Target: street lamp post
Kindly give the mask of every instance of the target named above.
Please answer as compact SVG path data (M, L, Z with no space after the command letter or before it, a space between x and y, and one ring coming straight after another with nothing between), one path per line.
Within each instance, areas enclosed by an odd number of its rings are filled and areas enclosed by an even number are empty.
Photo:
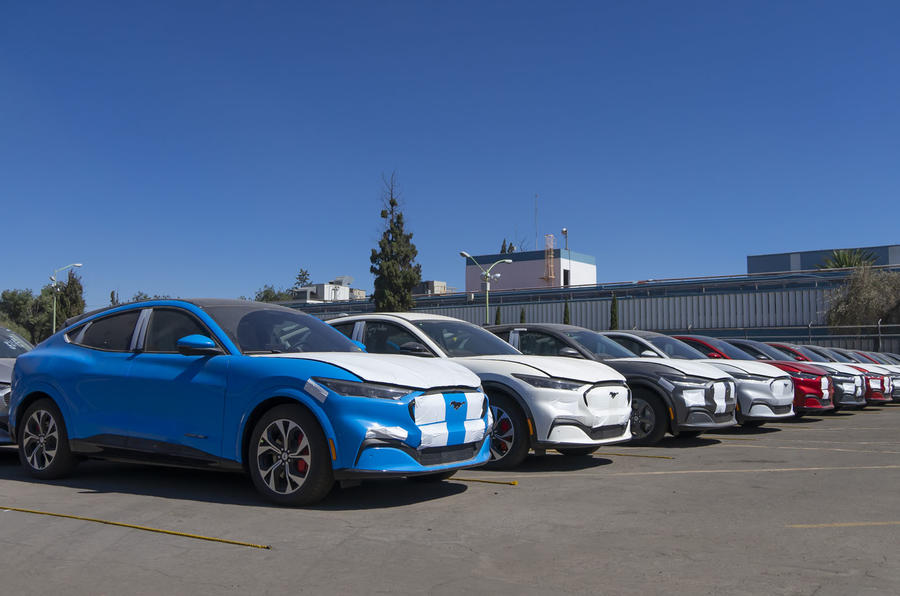
M502 259L495 262L485 269L468 253L465 251L460 251L460 257L471 259L482 272L482 277L485 282L485 324L490 325L489 299L490 283L492 277L490 272L497 264L509 264L513 262L511 259ZM499 274L494 274L495 278L499 278Z
M54 271L50 278L52 282L53 292L53 306L52 329L52 333L56 333L56 322L57 300L58 284L57 277L59 273L68 269L73 268L82 267L82 263L74 263L65 266Z

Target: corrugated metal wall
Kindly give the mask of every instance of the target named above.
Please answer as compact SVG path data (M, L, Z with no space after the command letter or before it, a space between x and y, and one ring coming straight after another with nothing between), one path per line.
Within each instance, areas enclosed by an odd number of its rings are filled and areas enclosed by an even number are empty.
M668 330L734 328L820 325L825 324L827 290L820 288L764 291L740 291L681 296L618 297L619 328ZM519 322L523 308L526 322L562 322L565 300L551 302L505 303L499 305L502 324ZM611 301L608 297L569 301L571 324L598 330L608 329ZM416 312L425 312L450 316L481 324L485 322L485 310L483 302L462 306L416 308ZM489 320L494 323L497 305L491 304Z

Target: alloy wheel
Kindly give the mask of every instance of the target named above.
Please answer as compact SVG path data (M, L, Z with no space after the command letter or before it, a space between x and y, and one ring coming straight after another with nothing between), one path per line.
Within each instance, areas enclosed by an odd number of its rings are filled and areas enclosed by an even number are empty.
M278 419L271 422L262 432L256 450L257 466L263 481L275 493L285 495L293 494L302 487L306 480L310 469L311 459L310 443L306 434L297 422L286 419Z
M22 433L22 446L25 458L30 466L37 471L45 470L54 462L59 445L59 429L56 421L49 411L41 409L33 412L26 422Z
M632 435L634 439L640 439L644 438L651 433L656 425L656 415L650 403L636 396L632 401L631 428Z
M515 427L510 417L506 411L496 405L491 405L491 409L494 421L494 428L490 437L491 443L490 449L492 460L498 460L503 458L508 453L512 446L515 436Z

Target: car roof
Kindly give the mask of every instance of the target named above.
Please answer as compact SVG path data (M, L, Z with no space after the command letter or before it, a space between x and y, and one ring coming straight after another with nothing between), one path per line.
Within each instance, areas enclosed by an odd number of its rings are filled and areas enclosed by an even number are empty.
M664 334L656 332L651 331L639 330L608 330L601 333L616 333L632 335L645 339L648 339L654 337L665 336Z
M501 329L506 329L525 328L550 330L559 332L570 331L594 331L584 327L564 324L552 323L520 323L516 324L491 325L486 327L488 329L500 330Z
M126 303L93 310L70 318L65 321L63 327L67 327L80 321L101 313L126 306L133 306L145 304L150 305L178 303L180 302L194 305L202 309L209 307L220 306L242 306L257 305L261 307L289 310L293 312L303 312L296 309L291 309L278 304L236 299L206 298L158 298Z
M462 321L461 319L447 316L428 313L408 312L377 312L375 313L369 313L344 316L329 320L329 322L341 319L375 318L380 317L394 318L409 321L436 320L443 320Z

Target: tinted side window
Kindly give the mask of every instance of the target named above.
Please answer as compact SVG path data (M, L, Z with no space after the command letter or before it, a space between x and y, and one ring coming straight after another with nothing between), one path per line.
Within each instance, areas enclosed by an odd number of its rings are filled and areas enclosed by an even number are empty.
M186 312L170 309L154 309L151 315L143 348L147 352L156 352L177 353L177 340L187 336L196 334L211 337L210 332L194 317Z
M566 345L554 337L543 333L532 331L523 331L519 333L520 339L520 351L526 354L533 355L558 356L561 348L566 347Z
M638 342L632 339L624 337L618 336L610 336L610 338L627 349L636 354L640 355L643 351L648 350L645 346Z
M364 343L368 352L385 354L400 353L400 348L404 343L411 342L422 343L413 334L393 324L380 322L367 322L365 328L364 339Z
M66 337L69 341L73 343L77 341L78 336L85 327L85 325L80 325L66 333Z
M86 330L82 339L81 344L89 347L113 351L129 351L132 337L140 313L139 309L123 313L114 315L93 321Z
M701 343L691 339L684 338L680 340L685 343L699 351L705 356L714 351L714 350L707 346Z
M336 324L332 326L339 331L347 337L347 338L352 339L352 337L355 325L355 322L351 322L347 323Z

